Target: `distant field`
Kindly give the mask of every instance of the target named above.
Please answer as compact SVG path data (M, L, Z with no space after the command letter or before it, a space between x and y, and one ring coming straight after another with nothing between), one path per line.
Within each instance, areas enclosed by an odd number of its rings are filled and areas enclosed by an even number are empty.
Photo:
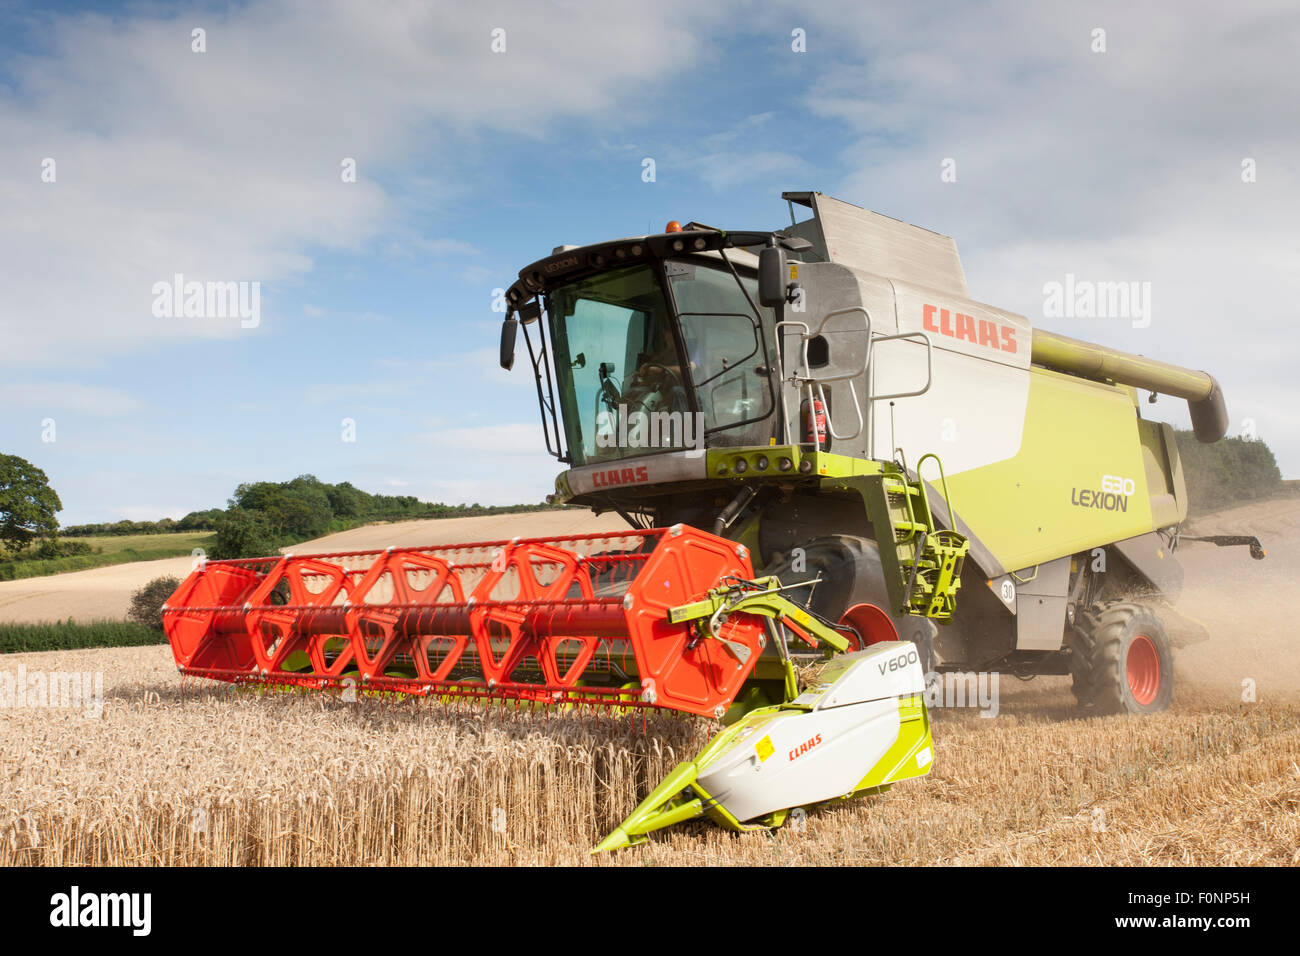
M209 549L215 537L214 532L204 531L194 531L165 534L155 534L88 536L75 539L86 543L93 548L102 548L105 554L124 551L151 552L157 550L168 550L168 557L179 556L181 551L187 554L195 547Z
M195 548L210 549L215 538L212 532L182 532L173 534L105 536L90 536L67 540L86 543L93 549L100 549L99 553L84 554L43 560L0 562L0 580L17 580L128 563L189 556Z
M208 534L111 537L97 536L85 540L122 546L142 542L146 547L158 541L174 542L172 556L156 560L117 559L129 562L66 574L45 571L46 576L20 580L7 580L0 572L0 622L47 622L74 618L78 621L108 618L125 618L133 592L155 578L168 575L184 578L192 570L191 547L207 547ZM535 512L438 519L423 519L368 525L297 545L292 549L301 554L381 548L389 546L410 547L473 541L497 541L521 535L542 537L619 530L628 527L618 515L607 514L598 517L581 508L564 511L553 509ZM106 552L92 557L114 561Z

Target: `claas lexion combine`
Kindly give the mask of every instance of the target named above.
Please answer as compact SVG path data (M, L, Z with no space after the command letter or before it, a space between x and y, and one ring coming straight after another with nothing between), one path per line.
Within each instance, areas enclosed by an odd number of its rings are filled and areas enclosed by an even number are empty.
M737 232L673 222L665 233L558 250L524 269L508 291L500 363L510 369L522 325L549 451L568 468L556 478L556 499L625 517L625 533L205 562L182 583L163 614L180 671L218 680L509 702L530 707L665 708L721 721L721 729L700 755L679 765L597 849L643 842L650 831L702 816L736 830L780 826L792 811L877 791L928 771L934 760L924 691L927 672L975 670L1070 675L1080 704L1104 712L1150 713L1169 706L1172 690L1171 647L1206 637L1203 628L1171 607L1182 578L1174 553L1189 504L1172 427L1142 418L1138 389L1187 399L1197 439L1217 442L1228 426L1223 396L1212 376L1031 328L1027 318L971 300L953 240L813 192L786 193L792 225L772 232ZM1246 544L1263 556L1254 538L1216 537L1215 544Z

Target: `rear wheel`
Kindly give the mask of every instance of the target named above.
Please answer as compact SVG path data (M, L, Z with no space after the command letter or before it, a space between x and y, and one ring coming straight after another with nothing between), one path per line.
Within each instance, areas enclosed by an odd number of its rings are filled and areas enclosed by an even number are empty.
M1172 652L1169 640L1157 616L1146 606L1124 602L1105 606L1093 613L1085 615L1076 623L1072 646L1072 667L1075 694L1081 705L1094 707L1098 713L1154 713L1167 709L1172 699L1173 687Z

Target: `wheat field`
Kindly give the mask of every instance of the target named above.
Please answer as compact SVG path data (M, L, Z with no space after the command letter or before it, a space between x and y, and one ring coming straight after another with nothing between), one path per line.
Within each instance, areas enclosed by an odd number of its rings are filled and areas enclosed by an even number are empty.
M732 835L700 822L661 832L646 846L594 858L587 853L681 757L695 754L712 729L707 722L670 716L534 715L476 707L450 710L431 702L257 692L180 682L165 646L13 655L8 665L104 671L106 701L101 715L46 709L9 709L0 720L0 865L360 865L1060 864L1294 864L1300 858L1300 713L1293 702L1224 705L1214 690L1190 691L1173 711L1151 718L1077 718L1063 681L1044 681L1005 690L996 720L951 710L934 710L935 766L929 777L900 784L887 794L811 814L801 830Z
M1300 511L1289 528L1259 507L1223 517L1224 530L1248 530L1259 520L1270 557L1264 562L1205 546L1180 552L1189 580L1182 607L1208 625L1212 640L1175 652L1177 688L1171 711L1150 717L1080 717L1064 678L1003 679L996 718L944 707L932 710L935 762L928 777L902 782L888 793L808 814L802 829L733 835L700 821L659 832L644 846L592 858L589 852L680 759L695 755L713 730L707 722L673 716L529 715L499 708L446 710L435 702L237 691L220 684L180 681L168 646L16 654L0 656L0 677L17 669L102 672L103 712L0 707L0 865L399 865L807 865L1300 864L1300 654L1286 609L1300 601Z

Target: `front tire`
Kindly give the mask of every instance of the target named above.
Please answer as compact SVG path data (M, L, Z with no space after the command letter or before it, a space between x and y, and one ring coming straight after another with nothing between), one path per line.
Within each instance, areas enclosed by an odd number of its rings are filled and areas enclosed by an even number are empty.
M1072 668L1075 694L1081 705L1090 706L1098 713L1150 714L1166 710L1171 703L1174 683L1171 644L1158 617L1144 605L1122 602L1105 606L1095 613L1086 615L1076 624L1072 650Z

